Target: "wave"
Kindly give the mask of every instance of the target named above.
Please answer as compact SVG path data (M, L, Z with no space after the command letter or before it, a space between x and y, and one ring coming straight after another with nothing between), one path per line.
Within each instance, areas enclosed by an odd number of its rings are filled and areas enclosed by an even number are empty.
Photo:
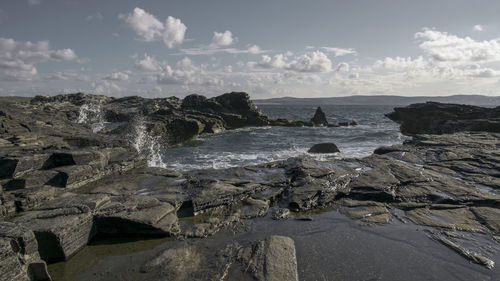
M145 118L139 114L131 123L131 131L129 134L129 142L132 147L139 153L145 155L147 159L147 163L149 167L157 167L166 168L167 166L165 159L164 152L167 148L166 143L161 136L154 136L147 130L146 125Z

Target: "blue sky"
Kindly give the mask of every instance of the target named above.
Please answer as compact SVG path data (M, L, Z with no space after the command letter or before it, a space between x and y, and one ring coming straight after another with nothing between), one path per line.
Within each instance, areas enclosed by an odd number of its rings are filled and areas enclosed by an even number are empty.
M1 0L0 5L0 95L56 94L79 91L116 96L137 95L152 97L179 96L196 93L212 96L231 91L245 91L255 98L267 98L284 96L317 97L382 94L403 95L500 94L500 1L440 0L428 1L384 0L334 1L262 0L174 1L89 0L83 1L42 0Z

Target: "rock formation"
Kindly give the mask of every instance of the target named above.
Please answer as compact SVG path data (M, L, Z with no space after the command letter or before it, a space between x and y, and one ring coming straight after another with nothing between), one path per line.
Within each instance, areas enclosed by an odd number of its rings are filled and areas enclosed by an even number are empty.
M401 108L395 108L393 113L387 114L387 117L401 125L401 132L406 135L425 134L441 134L467 131L500 132L500 107L492 108L487 108L475 106L451 104L445 104L433 102L415 104Z
M321 107L318 107L315 112L314 116L313 117L310 121L316 126L328 126L328 122L325 114L322 110Z
M316 144L311 147L308 151L310 153L335 153L340 152L337 146L333 143L319 143L321 144Z
M182 173L165 169L146 167L146 161L124 137L124 132L134 122L138 111L147 118L142 125L152 132L163 132L178 128L179 132L169 137L169 141L178 141L192 137L206 130L229 129L240 126L266 124L267 119L250 104L246 94L234 93L211 99L193 95L182 101L175 98L149 100L137 97L117 99L81 94L18 100L3 99L0 105L0 211L5 222L0 223L0 280L44 280L45 263L68 259L98 235L160 236L176 238L206 237L244 220L266 215L271 210L277 219L287 219L291 213L333 207L352 218L367 223L387 223L397 218L434 229L432 237L473 261L489 267L495 266L489 254L471 254L466 237L455 232L482 233L499 237L500 194L498 141L500 134L495 133L496 110L454 105L427 104L398 109L388 116L401 123L403 132L410 134L425 132L433 134L419 134L403 144L377 149L373 155L360 159L343 159L327 162L306 158L296 158L259 165L218 170L195 170ZM169 280L205 280L208 275L220 280L227 273L238 255L238 262L252 270L252 277L261 280L297 280L295 253L292 239L272 237L241 246L229 242L216 253L214 259L204 259L199 247L187 245L171 248L140 265L143 278L153 271ZM91 101L99 106L101 111L88 108L86 118L110 122L99 131L81 120L81 108ZM470 132L463 132L458 124L470 124ZM480 124L489 124L482 132ZM415 120L425 120L419 126Z

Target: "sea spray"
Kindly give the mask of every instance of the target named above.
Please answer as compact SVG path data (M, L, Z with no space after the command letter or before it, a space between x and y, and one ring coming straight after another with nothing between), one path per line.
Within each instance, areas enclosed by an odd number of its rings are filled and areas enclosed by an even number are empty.
M152 136L148 130L146 125L145 118L141 115L139 115L131 121L131 131L129 137L129 141L132 147L139 153L146 155L147 161L149 167L159 167L166 168L166 163L162 154L162 151L167 148L163 137L161 136Z
M79 115L76 123L86 124L90 125L93 132L96 133L102 130L105 126L105 121L104 116L101 105L99 104L88 103L81 106L79 110Z

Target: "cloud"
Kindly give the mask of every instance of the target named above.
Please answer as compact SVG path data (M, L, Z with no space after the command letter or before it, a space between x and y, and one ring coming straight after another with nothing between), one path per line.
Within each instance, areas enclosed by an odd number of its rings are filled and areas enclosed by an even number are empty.
M306 50L319 49L321 49L326 52L329 53L333 54L336 57L347 55L357 55L357 53L355 49L351 48L347 48L329 47L321 47L317 48L313 46L306 46Z
M129 76L130 72L115 72L109 75L104 77L103 80L118 81L125 81L129 80Z
M96 12L91 14L86 17L85 16L85 21L101 21L105 18L103 16L100 12Z
M336 69L336 72L349 72L350 67L348 63L342 62L343 63L339 63Z
M162 70L157 76L157 82L160 84L200 84L199 76L200 77L199 73L198 68L193 65L191 60L187 57L177 62L175 69L168 65L165 66Z
M148 71L152 72L160 70L160 63L158 62L152 57L146 54L145 54L143 59L140 59L136 60L135 65L136 68L143 71Z
M227 30L223 33L215 32L212 38L212 46L215 47L220 47L232 45L235 40L232 35L231 31Z
M484 62L500 61L500 39L496 39L485 41L477 41L469 37L461 37L443 32L424 28L422 32L417 32L414 37L419 40L421 40L420 48L426 52L433 61L437 63L449 63L459 65Z
M474 31L483 31L483 26L481 25L474 25L473 28Z
M41 4L41 0L28 0L28 4L31 5L37 5Z
M137 7L129 14L120 14L118 17L136 32L138 36L140 36L142 40L147 41L153 41L160 37L164 28L163 24L151 14L148 13L142 9Z
M165 44L168 48L172 48L176 45L178 45L182 43L184 39L185 33L187 29L187 27L180 21L182 20L169 16L168 17L166 21L165 26L165 27L163 31L163 40Z
M288 67L288 69L299 72L328 72L332 71L332 62L323 52L317 51L315 52L309 52L301 56L297 57L292 61Z
M220 86L224 84L224 81L215 76L210 74L205 71L203 66L195 66L189 58L186 57L176 63L175 68L170 67L172 66L167 65L162 68L161 72L157 74L156 78L158 84L171 85L183 85L187 86L192 85L200 85L213 87L214 86Z
M271 69L275 68L279 69L282 68L286 68L288 67L288 63L286 61L286 56L283 54L278 54L272 57L271 57L267 55L263 55L260 62L255 65L257 66L266 69Z
M217 53L240 54L260 54L269 52L269 50L264 50L260 49L260 47L256 45L252 45L246 49L228 48L215 48L208 46L203 46L199 47L191 48L180 49L181 53L172 54L175 55L192 55L190 56L199 55L213 55Z
M288 56L285 54L278 54L272 57L267 55L263 55L260 62L251 64L258 67L266 69L280 69L291 70L297 72L315 72L319 73L324 72L332 72L332 64L331 60L327 56L327 55L320 51L316 51L314 52L308 52L302 55L294 57L292 61L288 61Z
M420 56L413 60L411 57L403 58L405 57L397 57L393 58L391 57L387 57L381 60L376 61L374 67L381 68L389 70L398 71L412 69L422 69L428 66L428 62L421 56Z
M149 42L159 40L161 39L168 48L172 48L177 45L181 44L184 40L185 33L188 28L180 21L182 20L169 16L168 16L164 24L158 20L155 16L141 9L136 7L130 14L121 14L117 17L121 20L136 32L140 39Z
M100 81L94 82L91 84L92 90L93 93L103 95L112 95L121 92L121 88L114 82L112 81L102 80Z
M49 41L40 41L35 43L29 42L19 42L9 38L0 38L0 71L3 70L3 74L6 78L16 80L29 80L38 73L35 67L36 64L52 61L56 62L67 61L81 61L72 49L51 50Z
M249 46L247 50L249 54L259 54L264 52L266 51L262 51L260 47L257 45L253 45Z

